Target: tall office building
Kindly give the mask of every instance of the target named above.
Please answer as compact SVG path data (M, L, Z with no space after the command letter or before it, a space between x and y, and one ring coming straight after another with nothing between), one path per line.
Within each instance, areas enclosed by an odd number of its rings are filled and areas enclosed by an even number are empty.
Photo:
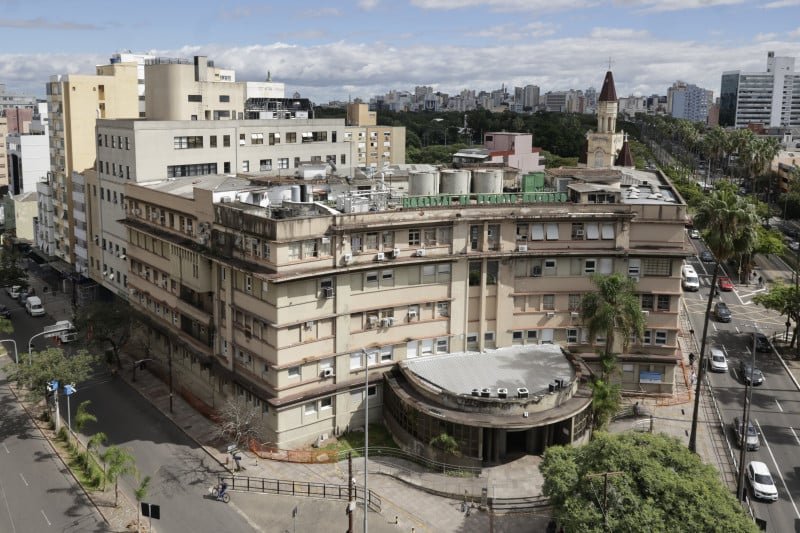
M139 117L146 117L145 92L145 65L147 61L155 59L155 55L145 54L136 54L129 52L116 53L111 56L110 60L110 64L125 63L136 63L137 67L137 83L139 107Z
M713 92L707 90L699 87L693 84L688 84L681 81L676 81L667 91L668 111L673 118L684 119L695 122L707 123L709 106L713 101Z
M722 73L721 86L719 121L720 126L745 127L749 124L761 124L766 127L800 127L800 74L795 73L795 57L777 57L771 50L767 56L767 72L754 72L730 71Z

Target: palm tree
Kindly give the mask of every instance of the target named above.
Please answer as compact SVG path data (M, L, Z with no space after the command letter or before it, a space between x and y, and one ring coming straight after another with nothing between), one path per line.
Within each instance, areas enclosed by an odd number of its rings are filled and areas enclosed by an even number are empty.
M149 488L151 477L149 476L145 476L137 487L134 492L135 498L137 502L137 533L141 530L141 503L147 495Z
M88 440L86 446L86 463L88 467L89 461L89 457L92 450L98 450L100 446L106 442L108 438L104 432L99 432L92 435ZM103 475L105 476L105 465Z
M720 264L738 254L750 254L755 245L757 237L758 217L754 205L728 188L722 188L714 191L712 195L704 200L694 216L694 224L700 229L705 231L707 245L716 258L712 278L711 289L708 298L701 344L693 417L689 445L690 450L695 451L696 442L697 419L699 404L699 398L704 369L704 355L707 339L708 325Z
M615 334L618 330L622 336L622 352L627 351L630 339L633 333L642 338L646 321L642 312L640 300L636 292L635 283L627 276L620 273L615 273L610 275L596 274L591 277L593 284L597 287L597 291L585 294L581 302L582 316L588 327L590 339L594 339L598 333L603 333L605 337L604 355L612 355L614 348Z
M115 445L111 445L103 455L103 460L107 465L106 477L115 484L115 508L118 504L118 484L119 478L123 475L131 475L136 473L135 460L133 456L126 450Z

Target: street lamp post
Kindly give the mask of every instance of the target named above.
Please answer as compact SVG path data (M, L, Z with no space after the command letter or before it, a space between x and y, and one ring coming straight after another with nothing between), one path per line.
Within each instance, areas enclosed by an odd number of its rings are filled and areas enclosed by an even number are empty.
M368 437L369 433L368 429L369 401L368 399L369 395L369 371L368 367L369 363L369 355L362 347L362 351L365 357L365 434L364 457L364 506L363 529L363 533L368 533L368 448Z
M12 343L14 347L15 362L18 366L19 362L19 359L17 345L15 340L13 339L2 339L0 342L10 342Z
M740 456L737 486L737 494L739 501L743 501L744 485L744 465L747 449L747 435L750 422L750 411L752 396L753 383L752 383L756 360L756 347L758 328L755 324L753 335L752 358L752 364L750 367L750 380L747 379L747 374L743 375L743 379L745 383L745 393L741 432L740 447ZM745 373L747 372L745 366Z

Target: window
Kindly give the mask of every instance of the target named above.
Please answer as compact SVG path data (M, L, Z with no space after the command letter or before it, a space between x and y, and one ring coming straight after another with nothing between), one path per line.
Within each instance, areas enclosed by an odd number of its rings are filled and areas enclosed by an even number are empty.
M476 225L472 225L470 228L470 250L479 250L480 246L480 238L482 226Z
M246 134L242 133L239 136L239 144L240 146L244 146L246 141Z
M496 285L497 283L499 267L499 261L487 261L487 279L486 281L487 285Z
M365 286L370 287L378 287L378 275L377 271L369 271L371 272L366 272L365 277Z
M521 345L523 341L523 332L521 331L513 331L512 334L512 344L517 345Z
M670 295L657 295L657 311L664 311L668 312L670 309Z
M566 331L567 343L570 344L577 344L578 342L578 329L576 328L568 328Z
M586 274L592 274L596 272L596 260L594 259L586 259L584 263L584 268L583 273Z
M370 250L377 250L378 246L378 234L373 232L365 234L364 245L365 249Z
M261 160L260 161L260 166L259 164L260 171L271 171L272 169L272 160L270 159L263 159Z
M544 225L540 223L536 223L531 225L531 240L544 240Z
M413 229L408 231L408 244L411 246L416 246L420 245L421 240L420 239L420 229Z
M305 404L304 405L304 415L315 415L317 411L317 409L316 402L310 402Z
M642 342L643 345L648 345L652 344L652 330L645 330Z
M435 352L438 354L448 353L449 349L449 342L447 338L440 338L436 340Z
M654 257L652 258L645 258L642 260L643 274L650 276L671 276L671 270L672 258L662 258Z
M288 378L300 378L301 376L301 367L299 366L296 366L288 368Z
M607 240L614 239L615 235L615 229L613 223L603 223L601 226L601 239Z
M231 145L231 136L229 135L223 135L223 147L230 147Z
M263 145L264 143L264 137L263 133L255 133L251 134L251 144L254 145Z
M542 309L547 311L548 310L555 310L555 294L546 294L542 296Z
M350 370L358 369L362 367L362 354L360 353L350 354Z
M279 158L278 161L278 168L281 169L288 169L289 167L289 159L287 158Z
M202 95L194 95L190 94L189 96L188 94L188 102L202 102Z
M242 163L242 171L245 172L249 172L249 160L243 160Z
M469 262L469 273L468 278L469 282L469 286L481 286L481 277L482 273L481 262L477 261Z
M568 294L568 306L570 311L575 312L580 310L582 301L582 294Z
M168 165L167 167L167 176L171 178L172 177L195 176L200 175L217 174L217 167L216 163L208 163L204 164Z
M289 143L296 143L297 141L297 136L296 132L287 132L286 135L286 142Z
M547 240L559 240L559 233L558 224L554 223L547 223L547 229L546 234Z
M667 331L663 330L656 330L655 335L655 344L658 345L666 345L667 343Z
M379 353L381 362L387 362L393 360L393 351L391 346L387 346L380 349Z
M628 272L629 276L639 276L641 269L641 259L630 258L628 262Z
M226 103L230 102L230 96L228 95L219 95L219 102L222 103Z
M328 397L326 398L322 398L319 403L319 407L321 411L323 410L327 410L332 408L332 397Z
M390 269L381 271L381 285L385 287L386 286L394 286L394 281L393 277L394 271Z
M281 134L279 133L269 133L268 138L269 145L271 145L280 144L281 140Z
M644 310L653 310L654 300L654 295L650 294L641 294L641 308Z
M449 302L438 302L437 305L437 316L442 317L449 317Z
M516 224L516 240L528 240L529 234L529 224Z

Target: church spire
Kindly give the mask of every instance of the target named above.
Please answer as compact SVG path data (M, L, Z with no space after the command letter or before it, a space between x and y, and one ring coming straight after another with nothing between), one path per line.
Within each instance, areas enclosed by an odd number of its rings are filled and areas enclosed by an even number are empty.
M610 69L606 74L601 91L599 96L598 101L603 102L614 102L618 101L616 93L613 75Z

